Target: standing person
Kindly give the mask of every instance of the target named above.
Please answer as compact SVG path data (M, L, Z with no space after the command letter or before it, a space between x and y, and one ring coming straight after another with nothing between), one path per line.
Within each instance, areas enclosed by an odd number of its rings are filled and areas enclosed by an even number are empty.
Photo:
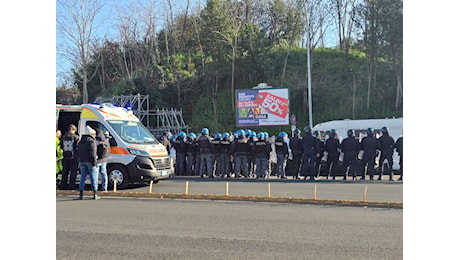
M79 138L80 137L76 134L77 128L74 124L70 124L67 131L61 139L61 147L63 151L63 172L62 179L60 187L61 190L65 190L67 189L74 190L75 188L76 179L78 166L78 158L77 149ZM70 178L68 177L70 173ZM69 181L69 184L66 183Z
M96 133L97 155L97 169L99 174L99 178L101 178L101 189L103 192L107 192L108 183L107 166L107 159L110 153L109 135L108 132L104 133L101 129L96 129Z
M186 146L185 141L186 133L181 131L172 143L172 147L175 149L176 155L176 174L179 175L185 175L186 173Z
M60 130L57 130L56 133L56 189L60 188L62 181L62 167L63 151L60 144L60 139L62 134Z
M322 161L323 155L324 157L325 148L325 144L320 132L315 130L313 136L315 137L318 144L319 151L316 156L315 163L315 177L318 178L320 177Z
M172 147L172 145L170 141L171 136L173 136L170 131L165 131L167 132L163 133L162 137L160 138L160 142L164 145L169 155Z
M373 129L368 127L367 132L367 136L363 137L360 143L360 150L364 151L362 160L361 171L362 173L361 180L365 180L366 170L367 168L367 171L370 177L370 180L373 180L374 174L375 161L377 153L377 147L378 143L376 137L374 136Z
M241 173L246 179L248 176L248 157L250 146L248 142L248 140L245 136L245 132L244 131L240 129L237 133L237 137L233 143L232 152L232 153L234 157L234 167L235 177L237 178L241 177Z
M97 158L96 132L96 131L89 126L86 125L85 132L82 136L78 145L78 149L80 169L81 176L79 185L80 195L78 199L83 200L83 193L85 186L85 182L87 174L91 174L90 175L91 186L93 191L93 199L99 199L99 196L97 194L98 179Z
M220 166L221 160L221 144L222 134L217 132L214 138L211 142L213 146L214 149L213 160L214 175L212 176L219 176L221 173L221 164Z
M326 163L327 167L327 173L326 180L331 174L334 181L336 178L336 168L338 164L340 151L339 150L340 146L340 142L339 141L336 137L337 135L335 129L331 129L329 133L329 138L326 140L325 145L325 150L327 153L327 159Z
M248 172L249 176L256 176L255 171L255 158L253 153L252 153L254 145L256 141L256 132L249 130L249 136L248 141L249 145L248 162Z
M196 146L197 144L195 138L196 140L196 135L193 133L189 133L186 138L185 144L186 146L185 151L186 149L186 173L188 176L192 176L194 171L195 160L196 152Z
M222 139L220 143L220 155L221 177L224 178L227 176L229 179L231 175L230 172L230 163L231 141L229 140L230 136L229 132L225 132L222 137Z
M315 165L316 157L319 152L319 146L318 142L314 136L312 136L312 132L311 128L309 126L305 127L305 134L302 138L303 150L303 154L302 173L305 177L306 181L308 176L310 181L311 180L316 180L315 173L316 175L315 169Z
M295 129L293 138L290 139L290 141L289 145L292 152L292 169L293 179L298 179L299 177L299 172L302 156L303 149L302 148L302 139L300 136L301 132L299 129Z
M277 159L277 171L279 178L284 179L286 179L285 171L286 161L288 154L289 154L287 140L288 137L286 132L280 132L278 137L275 141L275 148Z
M256 178L264 178L267 176L268 172L268 156L266 156L270 153L271 149L269 143L265 140L265 136L263 132L259 132L257 136L258 140L254 143L253 149L252 147L255 160L255 170Z
M387 127L383 127L382 130L382 136L378 138L378 150L380 150L379 167L379 175L378 180L382 180L383 170L383 164L385 160L386 159L388 163L390 171L389 181L393 181L393 155L395 147L395 143L393 138L389 135L389 132Z
M208 178L213 178L213 161L212 159L214 151L214 148L211 142L212 140L210 136L209 137L209 132L208 128L203 128L201 132L201 135L198 140L198 145L200 156L200 173L202 178L204 177L205 173L205 167Z
M395 146L397 153L398 151L399 156L400 174L400 178L397 180L403 180L403 136L401 135L397 140Z
M352 180L356 180L357 165L358 163L357 158L359 150L359 141L354 135L354 130L350 129L346 132L348 137L343 140L340 146L341 149L344 154L343 161L343 166L345 171L344 174L343 179L346 180L347 178L347 173L352 175ZM347 169L347 167L349 167L348 172Z

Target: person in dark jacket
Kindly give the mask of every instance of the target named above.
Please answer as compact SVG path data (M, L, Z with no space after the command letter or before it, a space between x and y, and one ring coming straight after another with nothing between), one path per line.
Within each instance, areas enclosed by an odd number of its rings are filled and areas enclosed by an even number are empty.
M347 180L347 175L352 175L352 180L356 180L357 169L357 165L358 163L357 158L359 150L359 141L354 135L355 131L351 129L347 131L347 135L348 137L343 140L340 146L341 151L344 153L343 160L343 166L345 171L344 173L343 180ZM347 170L348 166L350 168Z
M371 180L373 180L374 173L375 161L377 153L377 147L378 143L376 137L374 136L373 129L368 127L367 132L367 136L366 136L361 140L360 145L360 150L364 151L362 160L361 161L362 165L361 166L361 174L362 172L361 180L365 180L366 170L366 168Z
M325 147L325 143L320 132L319 131L315 131L314 130L313 135L316 139L318 144L318 148L319 150L315 158L315 177L318 178L320 177L322 164L322 158L324 157Z
M218 132L215 135L211 142L213 146L214 150L213 157L213 170L214 168L213 176L217 176L221 175L221 164L220 166L221 160L221 144L222 134Z
M286 179L285 171L286 163L287 158L289 154L289 148L287 142L287 140L288 136L286 132L280 132L278 137L275 141L275 149L277 160L277 169L278 177L282 179Z
M186 148L186 174L189 176L194 175L194 170L196 153L196 149L197 143L195 139L196 139L196 135L193 133L189 133L186 138L185 144Z
M97 168L99 173L99 177L101 177L101 189L103 192L107 192L108 183L107 168L107 159L110 153L109 134L107 133L109 132L105 133L100 129L96 129L96 133L97 153L98 158L97 161Z
M79 137L76 133L77 129L76 125L70 124L68 130L65 135L61 137L61 141L60 144L63 151L63 158L62 163L63 167L62 174L62 180L59 188L62 190L71 189L69 190L74 190L75 188L76 179L78 167L78 156L77 152ZM70 178L68 177L70 173Z
M185 141L186 133L181 131L172 143L172 147L175 149L176 153L176 165L175 174L178 175L185 175L186 173L186 145Z
M241 172L244 177L248 178L248 157L250 150L250 145L247 138L246 139L245 133L244 131L240 129L237 133L237 137L234 141L233 143L232 152L234 160L234 167L235 177L237 178L241 177Z
M201 136L198 139L198 145L200 156L200 173L202 178L203 178L205 174L205 170L206 168L206 173L208 177L209 178L213 178L213 158L214 148L211 142L212 138L209 136L209 132L208 128L203 128L201 132Z
M257 136L258 138L253 147L253 152L255 160L255 170L256 178L264 178L267 176L268 172L268 156L267 156L271 151L271 147L267 140L266 141L265 136L263 132L259 132Z
M315 163L316 157L319 152L319 146L318 142L314 136L312 136L312 131L311 129L308 125L305 129L305 134L302 138L303 150L303 154L302 175L304 175L306 181L308 176L310 178L307 180L316 180L315 174Z
M382 134L383 135L378 138L378 150L380 150L379 165L378 170L379 168L379 175L378 180L382 180L383 170L383 165L385 160L387 160L389 167L390 172L389 175L389 180L393 182L393 155L395 147L395 143L393 138L389 135L389 132L387 127L383 127L382 130Z
M90 175L91 186L93 191L93 199L99 199L99 196L97 194L98 179L97 158L96 132L96 131L89 126L86 126L85 131L81 138L80 142L78 144L80 171L81 175L79 187L80 193L79 199L82 200L83 198L83 193L85 186L85 182L87 174L91 174Z
M395 146L399 156L400 174L400 178L397 180L403 180L403 136L400 136L397 140Z
M298 128L294 130L294 135L290 140L289 145L292 152L292 171L293 179L298 179L299 177L299 172L302 156L303 150L302 143L302 139L300 136L301 132Z
M231 147L232 143L229 139L231 135L227 132L226 132L222 135L222 139L220 142L220 157L221 177L223 178L227 177L230 178L231 174L230 164L230 160L231 154L230 156L231 151Z
M329 138L326 140L325 145L325 151L327 152L327 156L326 167L327 173L326 180L331 174L334 181L336 178L336 168L338 164L339 160L340 151L339 150L340 146L340 142L337 138L337 134L335 130L333 128L329 133Z

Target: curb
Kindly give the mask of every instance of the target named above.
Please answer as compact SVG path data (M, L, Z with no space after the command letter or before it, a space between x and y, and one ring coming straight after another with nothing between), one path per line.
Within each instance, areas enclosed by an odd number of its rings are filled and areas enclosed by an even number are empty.
M227 196L223 195L189 194L161 193L123 192L106 192L97 194L101 197L121 197L144 198L162 198L175 199L191 199L214 200L241 201L266 202L287 203L303 204L324 205L342 206L365 207L403 209L403 203L397 202L379 202L363 201L341 200L313 199L296 198L274 197L244 196L237 196L231 195ZM79 191L60 190L56 190L56 195L79 195ZM93 194L90 190L83 193L88 196Z

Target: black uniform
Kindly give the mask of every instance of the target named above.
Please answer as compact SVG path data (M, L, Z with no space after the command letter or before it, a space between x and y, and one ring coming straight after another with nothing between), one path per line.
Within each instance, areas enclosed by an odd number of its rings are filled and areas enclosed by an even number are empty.
M340 144L339 140L333 136L330 137L330 138L326 140L325 145L325 150L327 153L327 160L326 164L327 166L327 179L332 173L333 180L335 180L336 170L339 161L339 157L340 151L339 153Z
M248 177L248 157L250 150L250 144L248 143L248 139L243 136L240 136L233 142L232 153L234 157L234 166L235 176L240 178L241 174L241 172L244 177Z
M220 166L221 160L221 142L220 138L214 138L211 142L214 148L213 159L214 176L217 176L221 174L221 164Z
M309 133L306 133L302 138L303 152L302 175L304 175L306 180L308 175L310 178L310 180L314 180L316 175L315 168L316 155L319 153L319 145L317 139Z
M287 144L282 137L278 137L275 141L275 148L277 159L277 172L279 177L282 178L286 178L285 173L286 160L289 153L289 149Z
M212 141L211 137L208 136L203 134L198 140L198 145L200 156L200 171L201 177L204 177L205 172L204 172L206 167L206 174L207 174L209 178L213 178L213 160L212 160L214 152L214 147L211 142Z
M360 147L359 141L356 137L352 136L351 137L349 136L343 140L340 147L343 153L344 153L343 162L343 166L345 171L343 179L346 180L348 171L348 175L352 174L353 180L357 177L356 176L358 163L357 158L359 150L359 145ZM349 167L349 168L347 172L347 167Z
M398 138L395 145L396 151L398 152L400 159L399 158L400 172L400 176L399 180L403 180L403 138L402 136Z
M190 176L191 175L193 175L194 171L195 162L196 152L197 143L196 142L193 138L188 136L186 139L185 145L186 149L186 174Z
M224 178L225 176L230 177L230 163L231 143L228 138L224 137L220 142L220 169L221 177Z
M364 180L365 178L366 170L365 172L366 167L371 180L373 180L374 170L375 164L375 160L377 153L378 140L372 135L368 135L361 140L360 145L360 150L364 150L363 157L361 163L361 172L362 174L361 179Z
M290 139L289 145L292 153L292 174L294 179L297 179L299 176L299 171L303 152L302 139L302 138L297 135L294 135L294 137Z
M185 175L186 173L186 145L184 139L184 137L178 137L173 141L172 145L176 152L176 172L175 170L176 175Z
M389 179L393 181L393 153L395 148L395 144L394 139L390 136L389 136L388 132L383 132L383 134L378 140L378 150L380 150L379 167L379 176L378 180L381 180L383 172L383 164L385 160L386 159L388 163L390 171L390 175Z
M255 173L257 178L264 178L268 177L268 163L269 155L271 151L271 144L263 139L260 139L255 142L253 147L252 149L255 159L255 168L256 172Z
M318 142L318 147L319 151L316 155L315 160L315 175L318 179L320 177L321 169L322 159L324 155L325 149L325 142L321 139L319 135L316 138L317 144Z

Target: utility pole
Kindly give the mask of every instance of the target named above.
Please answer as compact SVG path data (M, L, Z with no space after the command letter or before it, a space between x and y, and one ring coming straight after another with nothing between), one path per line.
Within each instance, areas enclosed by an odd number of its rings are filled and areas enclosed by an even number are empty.
M308 12L307 1L305 1L305 12L306 18L307 46L307 78L308 94L309 114L309 124L310 128L313 128L312 108L312 104L311 83L311 75L310 48L310 31L309 16Z

